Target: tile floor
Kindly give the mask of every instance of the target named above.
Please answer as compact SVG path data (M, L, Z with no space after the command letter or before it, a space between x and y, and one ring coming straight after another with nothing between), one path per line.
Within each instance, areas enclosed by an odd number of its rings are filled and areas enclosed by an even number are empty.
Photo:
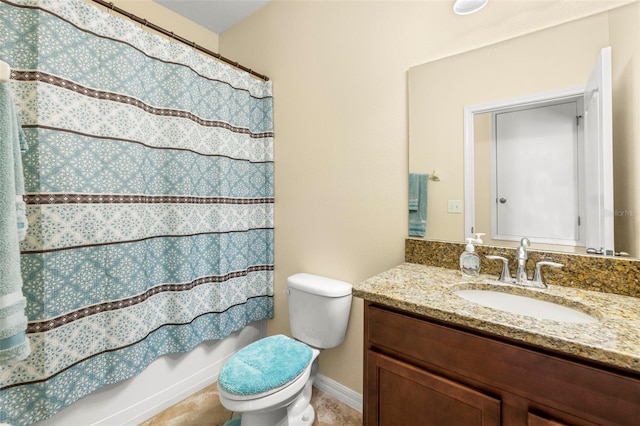
M214 383L141 424L140 426L221 426L228 420L235 415L227 410L219 403L217 384ZM328 395L314 388L311 402L316 412L316 419L313 426L351 426L362 425L362 417L361 413Z

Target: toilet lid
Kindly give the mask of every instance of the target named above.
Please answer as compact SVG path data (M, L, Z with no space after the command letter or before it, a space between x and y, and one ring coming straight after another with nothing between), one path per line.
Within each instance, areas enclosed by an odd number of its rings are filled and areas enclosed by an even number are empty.
M275 335L257 341L240 350L227 361L223 367L218 380L220 386L226 393L245 396L263 393L282 386L295 379L305 370L312 358L312 351L309 346L283 335Z

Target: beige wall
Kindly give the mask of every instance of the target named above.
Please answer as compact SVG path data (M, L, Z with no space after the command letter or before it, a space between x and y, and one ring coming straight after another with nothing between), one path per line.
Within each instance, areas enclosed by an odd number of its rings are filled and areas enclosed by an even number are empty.
M474 188L476 197L475 210L475 216L476 230L485 234L482 238L484 244L493 245L500 245L491 239L491 180L492 176L491 171L491 167L474 167ZM491 129L491 113L475 114L474 121L474 161L476 165L485 164L489 165L492 164L491 155L492 152L491 147L492 138Z
M275 317L268 325L268 334L289 333L286 298L282 293L287 275L302 271L324 275L354 283L401 263L404 256L404 240L407 235L408 112L407 107L407 70L416 65L611 8L613 1L549 1L493 1L478 15L458 17L451 12L452 1L274 1L219 37L221 53L269 76L274 83L275 165ZM345 344L321 354L321 373L358 392L362 392L362 346L363 334L362 301L355 299Z
M186 39L215 52L218 52L219 44L218 46L219 39L218 35L162 6L150 0L109 0L116 6L143 19L147 19L150 22L175 33ZM89 3L104 10L108 9L88 0L84 0ZM118 16L123 18L123 15L113 13Z

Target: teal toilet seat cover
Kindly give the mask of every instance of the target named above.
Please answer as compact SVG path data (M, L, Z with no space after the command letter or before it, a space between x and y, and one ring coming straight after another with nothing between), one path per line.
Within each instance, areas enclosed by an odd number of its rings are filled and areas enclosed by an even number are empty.
M219 385L226 392L230 394L245 396L263 393L279 387L283 386L297 377L305 370L312 358L312 351L309 346L283 335L275 335L257 341L240 350L225 363L219 376Z

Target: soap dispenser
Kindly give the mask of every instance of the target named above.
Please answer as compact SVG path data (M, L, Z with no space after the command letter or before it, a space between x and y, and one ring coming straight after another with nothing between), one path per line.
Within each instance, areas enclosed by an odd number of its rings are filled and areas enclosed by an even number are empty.
M480 266L480 258L477 253L475 253L474 243L483 243L479 236L483 234L477 234L475 238L466 238L467 244L465 250L460 256L460 269L463 276L468 276L475 277L479 276Z

